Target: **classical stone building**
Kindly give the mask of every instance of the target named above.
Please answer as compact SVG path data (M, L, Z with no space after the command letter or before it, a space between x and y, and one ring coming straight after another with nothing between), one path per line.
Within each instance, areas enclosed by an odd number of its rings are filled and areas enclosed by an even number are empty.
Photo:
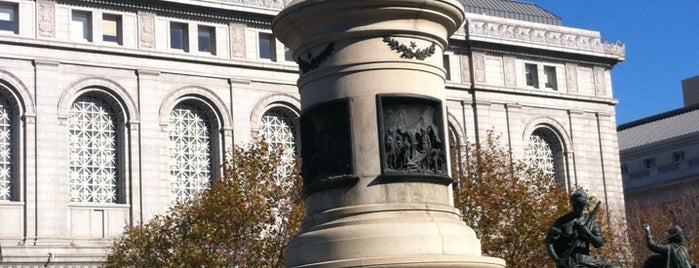
M624 124L618 127L618 131L621 167L627 211L630 215L637 209L642 209L652 204L665 204L674 206L683 201L694 200L699 196L699 125L699 76L682 81L684 101L684 107Z
M285 4L283 0L165 0L161 1L61 0L0 0L0 121L0 241L4 265L29 266L46 264L88 265L100 262L112 238L120 233L125 225L139 223L165 210L173 201L185 199L205 187L222 172L225 152L236 144L244 144L259 135L287 150L289 157L304 145L297 143L300 106L297 89L298 67L288 50L271 35L270 22ZM615 100L612 93L610 70L625 57L623 46L602 41L599 32L563 27L558 17L532 4L502 0L462 0L467 13L467 22L451 39L449 51L444 55L449 129L452 145L478 141L490 128L500 133L516 157L527 158L555 176L563 187L582 186L604 201L604 208L622 218L624 205L615 128Z

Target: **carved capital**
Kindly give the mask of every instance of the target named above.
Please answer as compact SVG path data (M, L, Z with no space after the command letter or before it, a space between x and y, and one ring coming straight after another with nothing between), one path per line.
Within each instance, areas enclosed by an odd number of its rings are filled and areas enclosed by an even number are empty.
M154 70L140 69L136 71L136 72L139 77L148 76L158 76L162 73L160 71Z
M42 67L47 68L54 68L58 67L60 63L57 61L48 60L42 59L36 59L32 62L34 62L34 66L38 68Z
M27 115L29 114L23 116L24 119L26 124L35 124L36 122L36 115Z

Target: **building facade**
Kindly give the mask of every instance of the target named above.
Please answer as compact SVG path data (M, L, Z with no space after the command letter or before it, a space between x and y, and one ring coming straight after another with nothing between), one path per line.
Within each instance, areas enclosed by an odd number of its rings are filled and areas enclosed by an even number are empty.
M699 76L682 81L684 101L684 107L624 124L618 127L618 134L622 175L627 212L630 216L637 210L659 204L677 208L682 202L695 201L699 195L699 128L696 123L699 119Z
M125 226L142 222L206 187L222 173L226 151L260 136L286 149L288 160L304 146L298 143L300 106L296 84L298 69L291 52L275 39L269 27L273 17L286 4L281 0L174 0L150 1L72 0L0 0L0 89L0 242L4 265L33 266L47 263L71 266L96 264L103 260L106 248ZM531 4L502 0L462 0L467 13L467 22L452 38L443 66L447 77L447 108L451 143L457 145L477 141L491 129L499 132L516 157L529 159L551 174L567 189L580 185L605 202L605 210L622 218L624 205L616 138L615 107L609 71L625 58L623 46L602 41L598 32L561 26L559 17Z

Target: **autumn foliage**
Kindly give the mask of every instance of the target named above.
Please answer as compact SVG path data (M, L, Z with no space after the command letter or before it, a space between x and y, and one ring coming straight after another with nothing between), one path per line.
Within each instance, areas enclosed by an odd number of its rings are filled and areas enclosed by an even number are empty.
M460 157L452 157L462 159L462 163L453 163L456 182L455 189L455 204L462 212L465 223L474 229L481 240L483 254L505 259L508 267L527 268L555 267L545 251L544 244L545 237L554 220L569 211L569 197L563 186L557 184L553 179L523 160L512 159L511 152L502 145L498 137L491 131L480 144L469 144L460 150ZM593 196L589 203L592 207L596 201ZM601 213L597 216L601 219ZM607 237L608 241L613 238Z
M188 202L175 205L166 214L156 216L147 223L126 228L124 234L113 243L105 267L283 267L286 245L299 229L303 213L302 201L299 195L301 181L298 171L287 177L278 176L281 163L281 153L276 150L271 150L265 142L255 142L245 148L236 147L227 164L223 177L212 184L211 188L194 197Z
M650 224L652 235L657 243L667 243L668 231L673 225L678 225L683 228L685 239L684 245L692 257L694 258L693 263L699 262L699 231L697 223L699 223L699 199L688 194L681 194L674 202L664 203L655 203L642 206L632 203L626 205L630 208L627 218L627 225L619 227L622 228L628 228L630 251L635 258L629 258L630 267L641 267L643 262L653 253L647 248L645 234L642 228L642 224Z

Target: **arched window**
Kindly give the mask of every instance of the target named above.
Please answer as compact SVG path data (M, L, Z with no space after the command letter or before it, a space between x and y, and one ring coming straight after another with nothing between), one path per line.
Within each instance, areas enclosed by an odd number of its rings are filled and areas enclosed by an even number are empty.
M213 177L212 160L212 123L206 112L197 105L186 102L177 104L170 114L168 128L169 142L168 146L169 154L169 163L170 185L171 203L180 202L185 202L194 195L208 188Z
M81 96L71 105L68 121L69 130L70 166L69 180L70 188L70 202L114 203L118 202L118 176L119 158L118 153L119 134L116 115L112 107L100 98L92 96Z
M280 176L289 175L294 164L294 160L296 155L296 149L297 133L298 129L297 124L299 118L290 112L280 108L273 108L264 113L260 120L259 127L259 134L270 144L272 148L281 148L283 153L282 158L282 167Z
M0 95L0 201L10 201L15 200L15 185L14 174L15 170L14 166L15 150L13 145L15 140L15 113L13 108L4 95Z
M533 166L559 183L564 183L565 177L564 166L564 158L563 147L561 141L553 131L547 128L538 128L530 135L527 150L526 160Z
M463 157L465 148L461 145L460 138L458 133L453 125L449 123L448 127L449 149L451 160L452 176L462 175L463 169L463 161L465 160Z

